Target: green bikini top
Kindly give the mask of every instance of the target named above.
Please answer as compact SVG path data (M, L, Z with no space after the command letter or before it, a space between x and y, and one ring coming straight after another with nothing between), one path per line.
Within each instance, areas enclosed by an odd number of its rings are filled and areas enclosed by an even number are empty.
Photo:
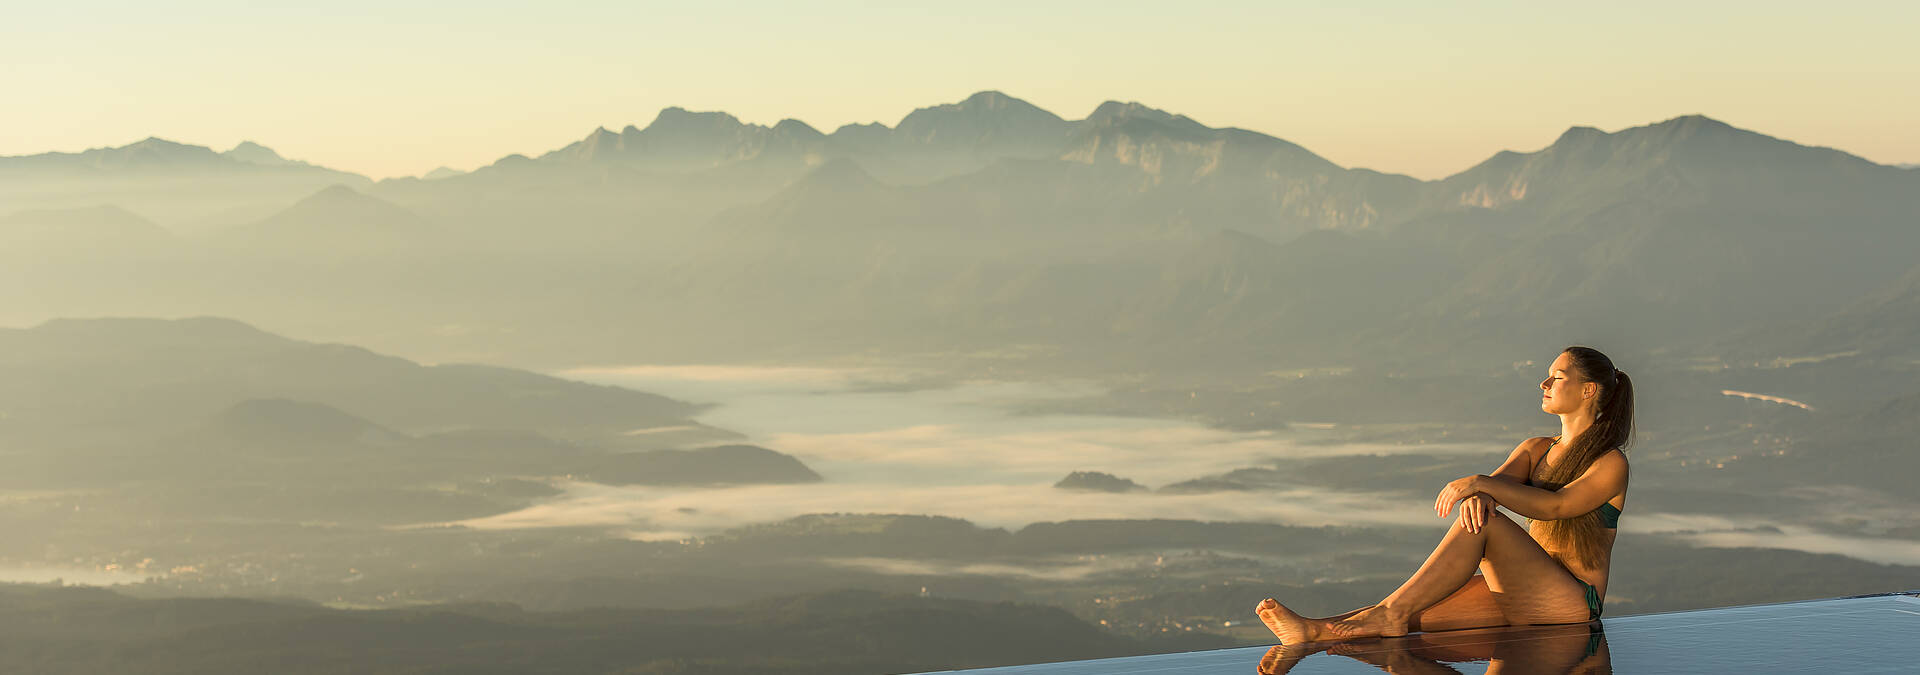
M1618 520L1621 513L1620 509L1614 506L1610 503L1603 503L1597 510L1601 517L1602 524L1605 528L1612 529L1617 529L1618 525Z
M1602 526L1609 529L1617 529L1619 517L1622 511L1617 507L1613 506L1610 502L1604 502L1596 511L1600 516ZM1558 439L1552 439L1549 445L1549 449L1558 442ZM1530 479L1528 484L1533 484Z

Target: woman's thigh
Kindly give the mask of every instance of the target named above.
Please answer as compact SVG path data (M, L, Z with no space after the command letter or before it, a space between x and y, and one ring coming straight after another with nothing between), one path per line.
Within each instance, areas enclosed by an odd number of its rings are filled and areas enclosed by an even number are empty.
M1409 617L1408 629L1416 631L1444 631L1508 625L1508 620L1487 585L1483 576L1476 574L1452 594L1424 610L1415 613ZM1483 657L1464 656L1464 660Z
M1589 615L1584 585L1551 556L1519 525L1503 514L1487 518L1485 556L1480 566L1487 587L1510 623L1514 625L1579 622L1587 620Z

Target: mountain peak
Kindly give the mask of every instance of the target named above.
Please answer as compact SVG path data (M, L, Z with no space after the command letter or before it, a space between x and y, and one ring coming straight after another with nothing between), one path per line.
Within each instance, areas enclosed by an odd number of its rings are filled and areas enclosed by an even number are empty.
M663 108L651 123L641 132L666 131L670 132L685 131L707 131L745 126L738 119L729 113L718 111L693 112L678 106Z
M189 145L152 136L118 148L103 148L88 150L80 155L84 158L91 158L96 166L130 166L135 165L154 166L184 163L204 164L210 162L218 163L221 156L205 146Z
M119 148L123 150L177 150L199 148L204 148L176 142L154 136L143 139Z
M976 149L989 146L1042 147L1053 150L1069 131L1069 123L1056 115L1020 99L995 91L983 91L972 95L963 101L916 109L901 120L894 130L894 141L917 145L932 145Z
M1599 129L1591 126L1576 125L1569 128L1565 131L1556 139L1555 144L1575 140L1588 138L1603 137L1608 135Z
M1009 96L997 90L985 90L975 93L962 100L958 105L962 107L984 107L990 109L998 109L1018 104L1027 105L1025 101Z
M1109 100L1099 105L1088 117L1086 121L1092 123L1105 123L1128 119L1144 119L1168 123L1188 123L1198 125L1196 121L1181 115L1177 115L1136 102L1124 102Z
M1684 192L1696 195L1711 189L1744 190L1759 175L1770 173L1775 181L1800 182L1811 176L1835 177L1835 169L1870 170L1871 163L1833 149L1809 147L1740 128L1697 113L1608 133L1586 126L1571 127L1550 146L1531 153L1502 152L1465 171L1446 178L1448 200L1467 206L1494 208L1521 201L1547 204L1574 194L1588 200L1626 200L1645 201L1661 194Z
M777 135L782 135L795 138L806 139L816 139L825 136L820 131L800 120L792 118L787 118L781 120L772 127L772 131Z
M1712 129L1729 130L1735 128L1728 124L1702 114L1686 114L1652 125L1656 127L1671 127L1695 129Z
M905 126L908 120L919 116L923 117L929 114L958 113L975 115L1006 114L1048 117L1058 120L1057 116L1026 101L994 90L987 90L974 93L958 103L947 103L917 109L904 118L900 126Z
M624 150L623 137L602 126L597 128L580 142L568 149L573 151L578 159L591 160L603 160L612 158Z
M389 202L357 191L345 185L335 184L308 196L252 228L258 230L263 227L271 231L334 231L405 233L421 229L425 224L415 214Z
M1763 139L1773 141L1779 140L1758 133L1740 129L1719 120L1698 114L1690 114L1676 117L1657 123L1622 130L1613 135L1619 137L1636 136L1670 144L1679 142L1703 140L1713 143L1739 142L1733 139L1747 138L1754 140Z
M246 163L265 166L282 166L298 164L283 157L273 150L249 140L238 143L235 147L220 154L225 157Z
M372 199L345 185L336 183L329 186L307 197L303 202L342 201L353 201L361 199Z

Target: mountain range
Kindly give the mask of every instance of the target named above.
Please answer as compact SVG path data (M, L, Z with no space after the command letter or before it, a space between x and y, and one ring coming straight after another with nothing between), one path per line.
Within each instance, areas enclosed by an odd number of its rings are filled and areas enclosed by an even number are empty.
M250 142L225 153L152 139L121 148L0 159L0 192L24 212L1 221L80 222L106 202L183 234L195 269L235 268L263 288L301 289L307 317L379 305L388 317L427 307L439 322L493 322L486 344L528 361L551 361L559 351L591 361L830 353L845 349L928 350L1029 343L1066 346L1090 364L1144 359L1157 368L1235 368L1246 362L1306 366L1383 359L1403 365L1497 363L1538 344L1585 340L1672 358L1778 356L1818 350L1894 357L1914 350L1920 174L1689 115L1610 133L1577 125L1536 152L1507 151L1434 182L1339 166L1283 138L1219 127L1136 103L1108 102L1072 121L1000 92L983 91L958 102L917 109L894 125L847 125L826 134L794 119L763 127L723 113L666 108L648 126L595 130L576 143L533 157L514 155L468 173L375 182L294 161ZM195 300L180 310L276 319L282 311L174 266L155 273ZM411 353L467 349L419 325L399 332ZM534 317L546 333L597 346L590 353L520 332L499 317ZM64 305L54 300L20 306L124 308L99 291ZM289 270L263 259L334 260Z

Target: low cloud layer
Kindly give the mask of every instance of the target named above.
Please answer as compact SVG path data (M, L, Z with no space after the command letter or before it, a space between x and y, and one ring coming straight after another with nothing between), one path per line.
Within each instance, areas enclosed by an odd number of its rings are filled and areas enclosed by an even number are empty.
M1290 434L1271 432L1234 432L1163 420L1104 418L1079 418L1083 425L1071 425L1072 419L1058 417L1055 428L1034 430L1003 429L991 426L927 425L858 433L783 433L767 437L768 446L796 455L832 479L863 480L887 474L961 477L988 482L1027 482L1058 479L1071 472L1085 470L1110 472L1154 487L1249 466L1268 466L1285 458L1362 454L1431 453L1485 453L1487 445L1460 444L1396 445L1354 444L1336 446L1300 445Z
M1118 494L1065 491L1042 485L970 485L926 486L821 484L703 489L604 486L590 483L572 483L558 500L519 511L455 524L486 530L581 526L614 528L640 540L675 540L711 535L746 524L772 522L815 513L885 513L931 515L961 518L982 526L1017 529L1036 522L1097 519L1165 519L1272 523L1305 526L1397 526L1433 528L1436 538L1451 521L1433 517L1430 502L1374 493L1315 490L1232 492L1192 495L1137 493ZM1626 534L1676 534L1701 546L1777 548L1844 555L1880 563L1920 565L1920 542L1823 534L1809 527L1779 525L1760 520L1696 514L1640 513L1621 523ZM1080 576L1100 570L1062 568L1032 574Z
M962 518L983 526L1016 529L1035 522L1083 519L1174 519L1265 522L1309 526L1332 525L1445 525L1414 501L1371 494L1303 490L1189 495L1083 493L1061 490L1042 485L983 485L927 486L817 484L698 489L615 487L573 482L565 498L519 511L458 523L479 529L587 526L629 528L637 538L660 539L711 534L745 524L776 521L812 513L889 513L934 515Z

